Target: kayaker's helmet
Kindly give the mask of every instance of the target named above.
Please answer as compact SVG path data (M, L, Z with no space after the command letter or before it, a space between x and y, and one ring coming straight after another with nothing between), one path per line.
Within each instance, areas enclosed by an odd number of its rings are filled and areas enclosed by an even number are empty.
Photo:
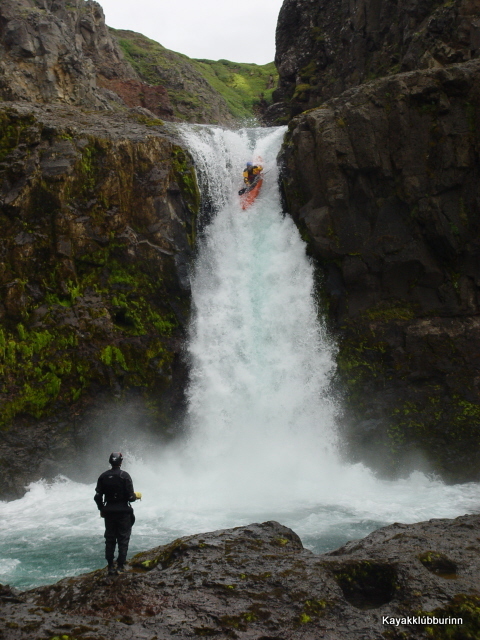
M117 467L121 466L123 459L122 453L118 452L112 452L109 458L109 462L111 466L116 467Z
M247 168L253 167L253 163L251 162L247 162L246 164Z

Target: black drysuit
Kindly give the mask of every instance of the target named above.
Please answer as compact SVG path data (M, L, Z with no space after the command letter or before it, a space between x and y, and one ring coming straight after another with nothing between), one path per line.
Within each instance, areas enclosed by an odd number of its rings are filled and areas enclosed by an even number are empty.
M129 474L118 467L112 467L112 469L102 473L98 479L94 499L105 520L105 556L108 563L113 563L116 544L118 544L118 565L123 565L126 561L132 526L135 520L132 508L129 503L136 500L132 480Z

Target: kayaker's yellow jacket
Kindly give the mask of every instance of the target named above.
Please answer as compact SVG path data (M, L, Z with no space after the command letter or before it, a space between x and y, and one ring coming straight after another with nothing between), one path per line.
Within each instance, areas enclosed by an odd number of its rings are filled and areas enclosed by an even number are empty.
M259 165L254 165L249 169L245 169L243 173L243 176L245 184L251 184L255 179L263 170L263 166Z

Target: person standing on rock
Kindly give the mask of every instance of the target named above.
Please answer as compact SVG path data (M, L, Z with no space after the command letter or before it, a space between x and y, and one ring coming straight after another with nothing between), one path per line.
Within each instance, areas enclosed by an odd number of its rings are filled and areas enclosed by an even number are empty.
M135 521L134 513L130 503L142 498L141 494L134 491L132 479L129 474L120 468L124 458L120 452L112 452L109 458L111 469L102 473L98 479L94 499L100 511L100 515L105 519L105 556L108 563L108 574L113 575L123 572L128 550L132 527ZM115 569L114 558L115 548L118 543L118 551L117 566Z

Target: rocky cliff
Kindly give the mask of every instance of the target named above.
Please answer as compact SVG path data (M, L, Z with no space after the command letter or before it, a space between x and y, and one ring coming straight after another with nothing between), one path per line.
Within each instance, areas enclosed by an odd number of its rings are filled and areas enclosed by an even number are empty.
M233 125L237 119L253 116L253 105L266 105L277 79L274 65L236 65L227 61L196 61L167 49L143 36L130 31L116 31L107 27L101 5L91 0L2 0L0 7L0 100L24 100L45 103L64 103L101 110L125 111L129 108L141 107L162 118Z
M124 60L119 48L111 37L105 24L102 9L96 2L80 0L4 0L0 7L0 97L4 100L24 100L40 102L61 102L98 108L107 108L116 97L105 92L98 86L97 77L128 79L138 79L132 68Z
M478 57L480 53L480 6L473 0L453 0L445 3L432 0L413 2L406 0L361 0L357 2L342 2L338 0L285 0L280 12L276 35L276 63L280 77L279 87L274 94L274 101L278 103L270 112L270 119L286 118L313 107L349 88L379 77L404 71L445 66Z
M479 480L480 426L480 294L479 247L480 179L480 61L474 60L460 65L401 74L359 86L292 120L284 150L284 191L291 211L325 274L323 285L332 325L340 340L339 369L346 393L347 415L342 423L349 425L350 455L385 469L402 469L411 459L454 480Z
M25 103L2 104L0 110L0 233L2 238L0 258L0 429L3 437L0 447L2 498L20 495L26 482L76 468L77 453L88 444L92 450L113 432L118 443L120 424L135 428L140 420L147 430L164 431L182 408L184 371L180 356L189 303L188 263L195 236L195 216L200 202L195 176L189 157L160 121L133 114L116 117L107 112L93 113L59 105L43 107Z
M383 640L387 638L407 640L478 639L480 631L480 600L477 589L480 576L477 535L480 521L478 516L465 516L454 520L435 520L414 525L395 524L375 532L363 540L349 543L340 549L325 555L316 555L303 548L301 541L293 531L275 522L270 522L181 538L169 544L135 556L130 562L126 573L116 577L107 577L105 569L21 594L0 585L1 616L0 631L4 640L98 640L155 639L211 637L256 640ZM434 618L442 620L440 624L431 624Z

